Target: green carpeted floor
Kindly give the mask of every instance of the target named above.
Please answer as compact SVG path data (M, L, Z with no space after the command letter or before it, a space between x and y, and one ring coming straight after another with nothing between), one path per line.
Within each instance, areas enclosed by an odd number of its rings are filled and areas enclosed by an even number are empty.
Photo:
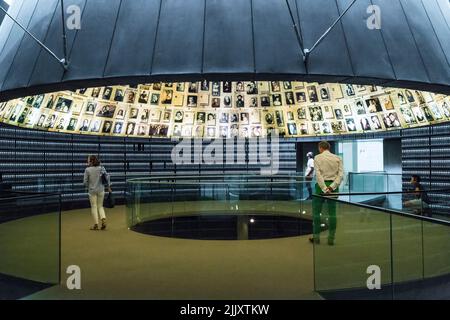
M62 220L62 271L63 285L55 286L26 298L28 299L316 299L320 297L313 291L312 248L306 237L249 241L203 241L161 238L136 233L128 230L125 221L124 207L118 207L108 212L109 227L107 232L94 232L89 230L91 218L88 210L78 210L64 213ZM42 277L43 270L36 271L27 258L19 258L20 252L33 251L31 247L36 247L35 253L42 256L49 252L52 257L54 253L48 240L46 249L36 242L18 251L10 250L4 259L11 262L9 267L0 271L11 274L18 273L29 278ZM48 225L48 221L54 218L47 215L24 219L0 226L1 233L6 238L8 234L20 234L22 230L39 230L41 224ZM65 286L66 275L64 270L70 265L79 265L82 273L82 289L78 291L70 291ZM23 261L18 270L11 263Z
M432 277L450 273L450 234L446 226L394 215L391 219L386 213L339 203L335 246L326 245L327 231L322 234L322 244L312 247L307 236L279 239L240 241L208 241L162 238L132 232L126 228L125 207L119 207L108 211L109 227L105 232L90 232L91 219L89 210L77 210L64 213L62 217L62 285L49 288L26 298L31 299L272 299L321 299L314 291L314 281L317 290L328 290L365 287L368 276L367 267L371 265L380 265L383 285L389 283L393 279L399 282ZM56 226L56 215L43 215L0 224L0 273L41 281L54 278L57 273L57 234L51 226ZM82 290L72 292L66 288L65 283L68 276L65 271L70 264L80 266L82 274ZM310 215L311 207L306 202L298 213ZM286 204L278 203L277 210L292 211ZM325 214L322 222L327 223Z

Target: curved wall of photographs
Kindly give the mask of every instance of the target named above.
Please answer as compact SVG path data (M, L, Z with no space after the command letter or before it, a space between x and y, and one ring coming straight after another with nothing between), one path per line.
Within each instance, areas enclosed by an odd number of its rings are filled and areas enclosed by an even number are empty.
M132 86L128 85L87 88L71 91L64 91L25 97L0 104L0 121L17 126L35 129L62 132L114 136L153 137L197 137L202 138L265 137L273 130L278 130L281 136L292 137L348 134L394 130L450 121L450 96L414 90L364 85L307 83L286 81L214 82L203 81L182 83L157 83Z

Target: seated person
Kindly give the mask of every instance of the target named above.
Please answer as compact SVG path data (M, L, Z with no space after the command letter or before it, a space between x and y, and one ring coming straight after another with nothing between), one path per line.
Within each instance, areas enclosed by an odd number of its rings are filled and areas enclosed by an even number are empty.
M428 195L425 191L420 182L420 177L416 175L413 175L410 182L412 184L413 188L414 199L406 201L403 204L405 208L407 208L411 209L415 213L421 213L425 210L429 208L430 201L428 197Z

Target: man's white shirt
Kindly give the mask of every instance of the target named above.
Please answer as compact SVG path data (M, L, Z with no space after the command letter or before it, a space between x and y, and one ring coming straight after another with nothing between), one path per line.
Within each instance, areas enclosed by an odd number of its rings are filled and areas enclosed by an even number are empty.
M331 153L330 151L326 150L320 154L315 157L314 162L314 166L316 174L316 179L319 186L323 192L327 192L327 187L324 181L334 181L330 186L333 190L337 189L340 185L342 181L344 176L344 172L342 159L338 156Z

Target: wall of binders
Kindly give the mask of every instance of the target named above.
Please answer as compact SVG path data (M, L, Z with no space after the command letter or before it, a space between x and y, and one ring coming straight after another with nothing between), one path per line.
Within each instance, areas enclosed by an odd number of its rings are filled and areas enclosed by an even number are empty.
M200 175L259 174L261 166L257 164L252 164L249 160L250 152L248 142L245 148L243 158L245 162L232 164L226 162L215 164L201 165L197 163L177 164L172 161L171 152L179 141L167 139L122 137L93 136L79 135L32 130L5 125L0 125L0 170L4 183L12 185L14 190L21 191L44 192L58 192L62 194L63 209L67 210L89 206L86 190L83 185L83 176L88 155L95 154L99 155L102 163L111 175L114 194L118 203L123 203L124 199L127 179L152 175ZM279 174L292 174L296 172L296 141L283 140L280 145L279 150L280 159ZM204 148L210 141L203 141ZM226 156L226 150L224 150L224 161ZM235 153L240 151L236 148Z
M61 192L64 210L89 206L82 180L88 154L98 154L112 177L115 195L119 203L123 202L127 179L152 175L196 175L215 174L220 175L243 174L260 174L261 165L249 163L250 151L247 143L243 156L246 162L232 164L226 163L202 165L197 163L179 164L173 163L171 156L172 150L178 142L170 139L94 136L79 135L32 130L1 124L0 129L0 170L4 183L13 185L13 190L43 192ZM403 184L405 189L410 189L408 183L413 173L421 176L423 185L428 189L441 189L450 188L450 124L441 124L434 126L358 135L282 139L279 148L280 159L279 174L293 174L297 172L296 150L298 142L317 142L324 139L330 141L364 139L402 139L402 149ZM450 212L450 195L429 195L441 211ZM202 141L205 146L209 141ZM225 148L224 159L227 152Z

